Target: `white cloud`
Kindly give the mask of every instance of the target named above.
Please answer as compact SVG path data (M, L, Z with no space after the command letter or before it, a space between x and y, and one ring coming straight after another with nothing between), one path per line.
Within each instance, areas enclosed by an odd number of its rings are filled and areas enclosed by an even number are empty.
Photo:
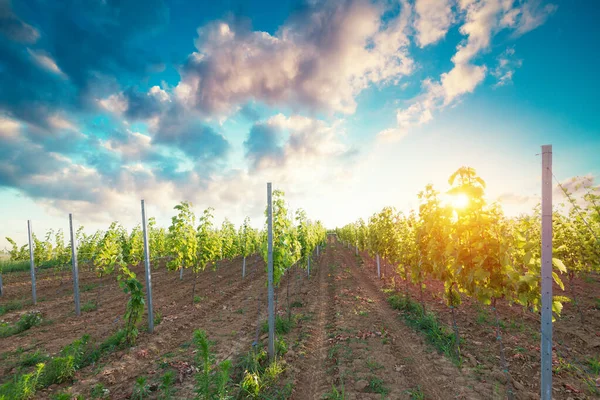
M516 5L514 0L459 0L458 5L463 21L459 30L466 37L457 47L452 59L454 66L450 71L442 73L439 80L425 79L422 83L424 92L413 99L407 107L397 111L398 127L383 131L379 134L380 138L402 138L408 129L426 123L432 119L434 112L452 104L465 94L473 92L485 79L488 69L487 65L478 65L474 62L477 56L489 49L493 37L503 29L512 29L516 34L521 34L542 24L555 7L550 5L541 8L538 0L525 1ZM497 85L509 83L515 70L522 64L520 60L511 61L509 57L514 55L514 50L509 50L499 57L499 66L492 70L492 75L498 79ZM430 14L444 11L448 5L444 3L444 7L438 4L440 8L427 8ZM426 1L419 6L417 2L417 14L420 7L425 7ZM442 30L434 31L438 36ZM421 31L417 29L419 36Z
M369 85L394 81L411 72L413 65L407 49L409 42L405 31L410 23L410 5L403 1L402 12L394 18L384 23L381 18L386 10L382 5L365 0L352 0L343 2L325 2L310 6L309 10L293 18L274 35L265 32L245 30L222 21L211 23L199 29L196 44L198 51L191 56L182 71L182 80L176 90L179 100L207 114L225 114L240 104L252 99L272 104L286 103L293 106L325 111L352 113L356 110L355 96Z
M5 139L15 139L18 135L20 130L21 124L17 121L0 115L0 138Z
M66 129L64 130L75 130L76 128L74 124L70 121L62 116L58 114L56 114L49 117L48 118L48 124L51 126L49 127L60 130Z
M482 82L485 77L487 68L484 66L477 66L469 64L457 64L454 68L447 73L443 73L441 76L441 85L444 91L444 105L448 105L456 98L464 94L473 92L476 86Z
M494 86L494 87L498 87L506 85L512 83L513 76L516 69L522 67L522 60L515 58L515 51L512 47L505 50L497 59L497 66L490 73L498 80Z
M127 100L122 93L116 93L118 94L113 94L106 98L98 100L98 104L104 109L112 113L119 115L121 115L126 112L128 108L128 104Z
M444 38L453 21L453 13L452 9L454 0L415 0L415 7L416 16L414 24L416 31L417 41L420 47L424 47L428 45L433 44Z
M36 51L29 49L27 50L31 56L38 65L62 77L63 78L67 78L66 74L59 68L55 61L50 55L45 52L41 51Z

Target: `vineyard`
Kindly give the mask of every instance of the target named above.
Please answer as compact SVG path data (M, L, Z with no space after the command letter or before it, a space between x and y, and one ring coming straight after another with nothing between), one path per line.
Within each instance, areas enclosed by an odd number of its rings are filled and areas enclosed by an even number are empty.
M18 244L10 238L9 261L0 261L0 399L71 398L150 399L253 399L539 399L542 290L542 207L535 207L530 214L508 218L499 205L487 201L485 181L471 168L462 167L449 177L448 187L439 192L430 184L418 195L419 209L405 214L389 206L370 217L327 232L322 223L309 218L303 209L291 210L282 191L269 192L263 230L253 228L248 217L238 228L228 219L215 225L212 207L196 216L189 202L177 204L169 227L159 227L153 217L128 231L116 221L104 230L86 235L82 226L67 240L63 231L49 231L41 238L30 230L30 244ZM589 399L600 395L600 196L595 188L580 183L584 193L579 199L560 184L567 202L553 211L552 276L554 292L551 305L554 324L552 361L553 399Z

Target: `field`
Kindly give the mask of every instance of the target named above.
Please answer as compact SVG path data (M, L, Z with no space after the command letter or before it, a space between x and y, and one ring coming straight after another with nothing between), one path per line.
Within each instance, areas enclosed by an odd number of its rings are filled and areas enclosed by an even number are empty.
M442 348L407 320L409 313L394 309L387 299L393 294L391 274L384 280L377 280L374 262L363 253L360 257L330 236L327 245L315 262L309 280L305 270L293 267L282 279L277 291L278 314L285 322L289 305L293 323L283 326L281 335L287 348L282 365L284 370L261 398L278 399L420 399L501 399L506 397L505 377L500 368L494 325L488 311L466 303L457 311L457 322L462 340L462 361L459 366L451 350ZM231 360L233 364L231 393L239 398L249 397L238 392L243 361L251 349L257 331L266 319L265 263L255 255L247 260L247 276L242 280L240 259L219 262L216 271L207 270L198 274L194 300L192 296L193 276L188 271L181 282L178 273L169 272L161 265L156 265L153 273L154 307L159 317L153 335L142 330L134 347L109 349L93 362L76 372L72 381L52 385L36 393L36 398L53 398L57 393L68 392L72 397L124 399L132 397L138 377L146 377L147 398L162 398L161 379L170 369L176 372L172 398L195 398L196 350L192 344L194 330L203 329L214 343L213 350L217 360ZM101 278L83 268L80 277L82 317L74 316L70 275L69 271L56 274L51 270L40 271L38 278L38 306L43 320L40 324L0 341L0 375L3 383L20 370L27 371L34 359L57 355L64 347L87 333L96 344L104 342L121 327L127 299L112 276ZM599 277L593 276L585 281L576 281L576 290L585 314L585 325L567 303L563 317L555 325L557 352L554 380L554 396L558 399L593 399L585 383L588 362L600 356ZM524 318L519 308L499 305L505 346L516 399L539 398L539 321L532 317ZM12 324L24 313L35 309L29 302L31 286L28 272L4 274L5 294L0 301L4 311L3 320ZM451 326L448 309L432 285L425 293L426 307L434 313L445 328ZM261 344L267 343L262 329L258 333ZM142 277L144 271L139 266L132 269ZM401 299L405 287L397 286Z

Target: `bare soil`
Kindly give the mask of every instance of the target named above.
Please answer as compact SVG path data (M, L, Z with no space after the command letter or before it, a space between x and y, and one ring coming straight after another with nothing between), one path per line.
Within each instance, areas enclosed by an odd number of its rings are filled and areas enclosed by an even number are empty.
M493 314L485 308L465 301L457 313L464 363L459 367L424 341L424 336L405 324L399 311L393 310L387 302L393 274L388 265L386 279L377 280L375 262L365 254L358 256L330 237L327 246L313 262L310 279L305 270L295 265L283 278L277 291L277 313L284 318L289 311L296 323L284 337L289 349L284 359L286 370L280 378L281 394L272 398L322 399L335 390L343 392L345 399L506 399L505 375L501 371ZM71 384L56 385L40 392L38 398L48 398L63 390L89 398L93 387L100 384L109 390L111 399L130 399L136 378L144 376L154 383L168 368L178 371L175 398L194 398L194 348L190 345L194 329L204 329L213 342L217 360L230 359L235 362L250 350L256 338L257 327L266 319L266 278L264 261L256 256L247 259L247 276L241 279L241 259L221 261L216 270L202 271L196 278L197 303L192 300L193 275L186 270L182 281L178 272L168 272L162 263L153 267L154 311L163 317L152 335L142 329L135 347L113 352L100 359L98 363L79 370ZM41 312L45 322L22 333L0 340L0 383L13 375L17 348L26 353L41 350L52 355L85 333L99 343L121 327L127 299L113 276L99 278L84 268L80 273L81 303L97 302L98 308L75 317L70 272L41 271L38 276L38 305L30 305L31 289L28 272L4 275L5 295L0 300L1 305L19 300L24 306L1 317L5 321L14 322L25 312L35 309ZM583 324L574 305L566 305L561 319L554 325L557 356L553 396L558 399L594 399L574 365L600 355L599 280L593 276L585 281L575 279L575 290L585 317ZM539 317L502 303L498 307L503 330L502 334L516 399L539 399ZM441 288L431 281L425 293L425 305L446 324L450 325L450 315L440 296ZM143 282L143 267L137 266L134 270ZM266 343L266 335L259 331L259 345ZM412 298L418 299L417 289L409 287ZM292 385L291 394L283 388Z

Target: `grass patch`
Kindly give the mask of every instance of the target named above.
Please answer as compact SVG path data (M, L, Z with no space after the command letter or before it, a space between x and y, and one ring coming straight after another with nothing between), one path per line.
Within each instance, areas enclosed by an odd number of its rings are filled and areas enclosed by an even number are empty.
M84 285L83 286L81 290L83 292L85 292L90 291L101 285L98 283L89 283Z
M6 273L12 273L30 271L30 261L28 260L13 261L9 260L0 260L0 270L3 274ZM36 270L43 270L55 267L59 265L56 260L51 260L36 266Z
M322 398L324 400L344 400L345 398L345 390L343 384L339 390L335 385L332 385L332 389L328 392L323 395Z
M294 318L289 319L278 316L276 316L275 325L275 330L276 334L286 334L290 332L294 325ZM267 333L269 329L268 326L268 321L264 321L262 325L262 332Z
M406 391L406 392L410 397L411 400L423 400L425 399L425 395L422 390L421 386L417 386L417 387Z
M19 361L19 366L23 368L31 367L39 363L46 362L50 357L46 354L42 353L40 350L36 350L35 352L22 355Z
M197 304L205 300L205 298L201 296L195 295L193 300L194 304Z
M0 305L0 316L1 316L9 312L19 310L23 307L23 303L19 301L15 300L12 301L7 303L3 305Z
M52 357L48 357L47 363L39 362L35 364L35 368L32 372L23 374L17 375L10 381L0 386L0 398L15 399L29 399L34 398L37 390L42 389L54 384L58 384L72 380L76 371L81 365L86 347L87 347L89 336L86 335L62 349L58 356ZM39 358L39 355L29 360L34 362L34 358Z
M385 387L384 384L383 380L377 377L374 376L369 379L368 391L372 393L377 393L382 395L383 396L387 395L390 392L389 388Z
M586 363L590 371L593 375L599 375L600 373L600 358L589 358Z
M30 271L30 260L16 261L4 260L0 260L0 270L3 273L9 273L26 271Z
M425 334L427 341L435 347L439 351L444 354L456 363L461 363L454 350L456 347L456 338L450 329L440 323L435 315L431 312L425 312L420 304L404 296L396 295L388 297L388 302L394 309L402 311L402 315L408 325Z
M18 321L13 325L6 323L0 323L0 337L4 338L10 336L23 332L29 329L34 326L42 324L41 312L33 311L22 315Z
M98 307L97 303L94 301L90 301L92 300L88 301L81 306L81 311L83 312L87 312L96 311Z

